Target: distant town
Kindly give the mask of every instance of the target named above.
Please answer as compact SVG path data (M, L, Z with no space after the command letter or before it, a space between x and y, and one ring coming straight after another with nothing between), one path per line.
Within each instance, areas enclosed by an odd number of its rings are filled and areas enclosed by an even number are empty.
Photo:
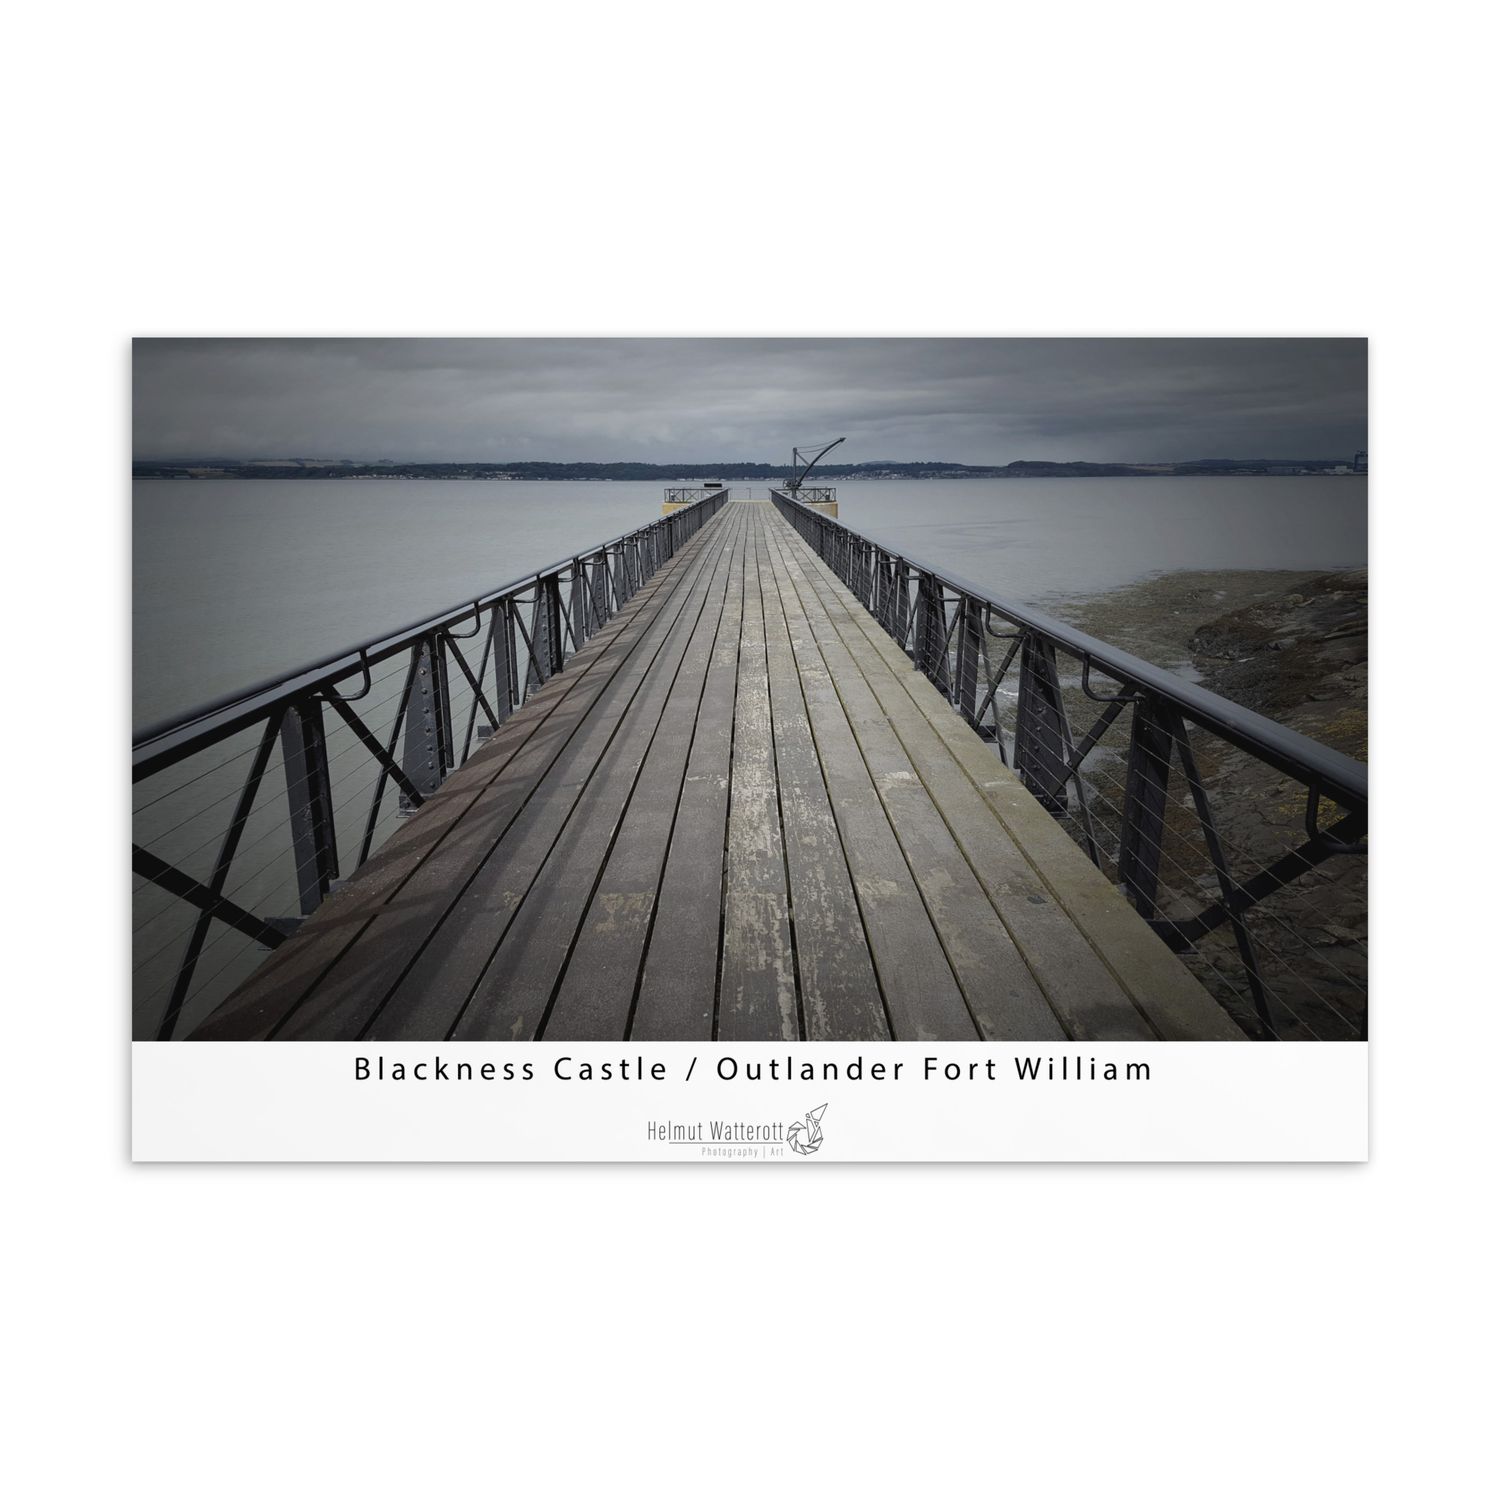
M440 463L297 458L244 460L206 458L186 460L137 460L133 466L136 479L332 479L355 480L422 479L537 481L587 480L693 482L708 476L724 481L772 482L790 477L790 466L750 462L701 462L674 464L627 462L547 462L543 461ZM1122 463L1017 461L1001 466L887 461L818 465L819 480L916 480L1033 478L1363 475L1368 471L1365 452L1342 458L1304 459L1273 458L1205 459L1171 463Z

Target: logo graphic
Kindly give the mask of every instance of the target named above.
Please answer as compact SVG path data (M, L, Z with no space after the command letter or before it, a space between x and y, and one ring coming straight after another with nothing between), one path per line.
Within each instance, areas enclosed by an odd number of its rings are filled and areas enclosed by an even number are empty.
M787 1140L792 1150L802 1155L811 1155L820 1148L823 1138L820 1122L827 1108L827 1103L807 1113L803 1120L795 1121L787 1127Z

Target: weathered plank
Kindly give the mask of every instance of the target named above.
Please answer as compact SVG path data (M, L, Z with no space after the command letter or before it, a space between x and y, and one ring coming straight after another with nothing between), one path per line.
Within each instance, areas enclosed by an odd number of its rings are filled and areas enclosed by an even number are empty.
M892 726L860 668L846 648L817 593L811 589L788 544L801 541L778 518L775 546L789 599L808 622L808 648L820 654L908 866L981 1035L988 1039L1061 1039L1065 1034L1005 925L997 920L994 908Z
M975 1040L978 1032L869 772L835 686L808 627L794 591L782 597L791 648L800 676L810 725L881 986L893 1033L897 1040Z
M996 815L951 755L937 728L907 692L901 678L913 671L903 653L891 661L876 650L855 619L857 602L832 586L829 576L803 566L812 560L804 548L789 551L788 566L808 598L815 598L828 630L848 652L851 678L859 672L877 702L889 732L899 741L930 803L940 815L1018 953L1069 1037L1105 1040L1149 1039L1153 1034L1124 991L1062 907L1048 894ZM1046 1030L1033 1033L1023 1024L1019 1030L993 1032L1023 1039L1054 1034ZM934 693L942 714L952 719L951 709Z
M630 1035L641 1040L704 1040L713 1038L722 929L732 744L746 570L745 545L751 519L745 517L732 572L732 580L704 690L659 890Z
M471 1040L554 1034L547 1013L574 958L574 945L597 881L602 881L630 819L630 846L617 869L617 879L637 848L642 823L660 825L659 849L664 849L675 787L669 799L643 792L639 781L664 735L684 741L695 713L729 578L730 553L721 547L714 572L691 620L683 620L619 727L595 773L580 790L554 844L509 927L505 931L453 1035ZM618 1009L587 1018L581 1029L572 1002L555 1031L564 1038L624 1036L641 947L623 933L611 959L621 968ZM653 895L660 854L648 878ZM673 770L668 756L662 780L670 780ZM640 895L640 888L626 886L626 895Z
M1243 1033L1137 915L1058 824L960 718L875 621L843 590L853 608L849 615L876 650L889 662L902 688L939 735L951 756L992 810L1029 863L1047 895L1066 912L1157 1034L1165 1039L1245 1040ZM817 572L828 590L837 593L843 587L808 548L806 567Z
M798 1039L800 1032L783 840L777 793L758 550L747 552L733 745L724 901L724 923L719 994L718 1036L728 1040Z
M445 845L453 844L443 876L456 875L474 858L475 827L483 831L486 794L528 754L549 761L618 678L651 646L653 628L661 629L664 611L680 598L712 551L713 524L708 526L664 568L580 651L566 670L541 687L387 843L345 888L327 900L291 941L281 946L194 1034L203 1039L250 1039L275 1034L278 1027L347 956L390 904ZM398 977L367 966L362 960L348 965L350 988L376 989L379 980Z
M565 969L544 1033L548 1039L590 1039L624 1037L629 1031L643 960L702 708L727 619L733 619L737 634L746 518L735 513L732 533L725 543L722 576L715 579L714 594L718 615L693 643L679 673ZM711 1020L715 942L697 1009ZM717 932L718 890L713 888L712 931ZM716 835L722 841L722 821Z
M890 1030L846 856L830 804L792 646L791 629L782 596L781 580L773 564L764 516L756 534L766 634L772 729L791 903L791 917L805 1034L808 1040L889 1039Z
M586 721L540 777L517 783L487 811L494 845L454 900L452 881L448 885L448 903L420 951L366 1031L374 1039L411 1039L450 1034L463 1016L473 1027L476 993L536 885L598 777L610 776L612 786L629 771L631 753L649 733L659 709L658 688L663 671L673 672L706 601L719 562L716 550L693 576L681 600L665 607L646 638L648 646L596 701ZM505 1039L530 1039L550 993L550 979L535 1009L519 1004L507 1024ZM599 868L583 859L574 873L586 897ZM434 874L432 900L443 898L442 876Z

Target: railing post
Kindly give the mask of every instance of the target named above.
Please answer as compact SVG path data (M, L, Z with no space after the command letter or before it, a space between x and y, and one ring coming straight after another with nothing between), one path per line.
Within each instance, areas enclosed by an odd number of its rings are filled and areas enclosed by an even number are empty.
M570 583L570 604L575 650L583 644L588 634L586 612L585 579L583 565L580 559L575 558L572 564Z
M1028 790L1051 812L1058 815L1067 809L1068 739L1057 672L1054 646L1028 630L1021 641L1018 701L1016 715L1014 769Z
M895 563L895 591L893 617L888 629L895 640L905 650L911 622L910 571L904 558Z
M305 916L316 910L339 875L333 811L321 701L315 698L293 707L283 718L280 734L288 797L292 840L301 912Z
M551 653L549 623L550 611L548 607L545 580L538 580L532 607L531 637L527 673L527 696L550 676Z
M437 727L442 764L445 771L455 767L455 738L453 730L451 692L448 670L448 646L442 634L432 637L432 657L434 664L434 684L438 709Z
M918 614L914 661L918 668L948 697L950 682L947 647L947 624L942 587L931 573L919 574L917 604Z
M555 573L548 576L545 584L547 605L549 645L547 659L550 675L560 671L565 663L566 644L560 574Z
M616 548L612 559L615 601L617 609L628 599L630 591L627 586L625 558L625 543L623 539Z
M1165 813L1174 741L1172 715L1160 701L1146 696L1138 701L1134 711L1121 817L1122 823L1117 875L1138 912L1148 919L1156 916L1158 879L1165 825Z
M517 688L515 658L514 628L508 605L502 602L495 607L492 616L492 628L494 640L495 713L502 723L511 713Z
M447 765L442 736L443 712L438 684L435 640L425 636L415 647L418 657L404 729L402 770L424 799L437 791L443 780ZM399 811L404 814L416 809L404 792L400 796Z
M591 580L594 603L594 611L596 628L602 628L611 616L609 592L609 560L607 552L601 551L596 555Z
M956 627L957 651L955 686L955 702L966 719L977 729L979 725L977 715L979 704L979 663L981 636L980 608L976 599L964 594L959 603L960 617Z

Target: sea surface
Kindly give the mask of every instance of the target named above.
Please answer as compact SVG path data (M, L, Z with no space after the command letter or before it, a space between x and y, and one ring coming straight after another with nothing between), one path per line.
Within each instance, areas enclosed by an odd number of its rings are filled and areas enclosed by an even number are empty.
M138 728L187 711L211 698L330 655L482 594L659 517L661 483L576 482L203 480L135 482L133 519L134 721ZM877 481L838 485L840 520L920 560L1017 601L1046 605L1106 592L1153 574L1182 569L1328 569L1364 565L1367 555L1366 480L1354 477Z

